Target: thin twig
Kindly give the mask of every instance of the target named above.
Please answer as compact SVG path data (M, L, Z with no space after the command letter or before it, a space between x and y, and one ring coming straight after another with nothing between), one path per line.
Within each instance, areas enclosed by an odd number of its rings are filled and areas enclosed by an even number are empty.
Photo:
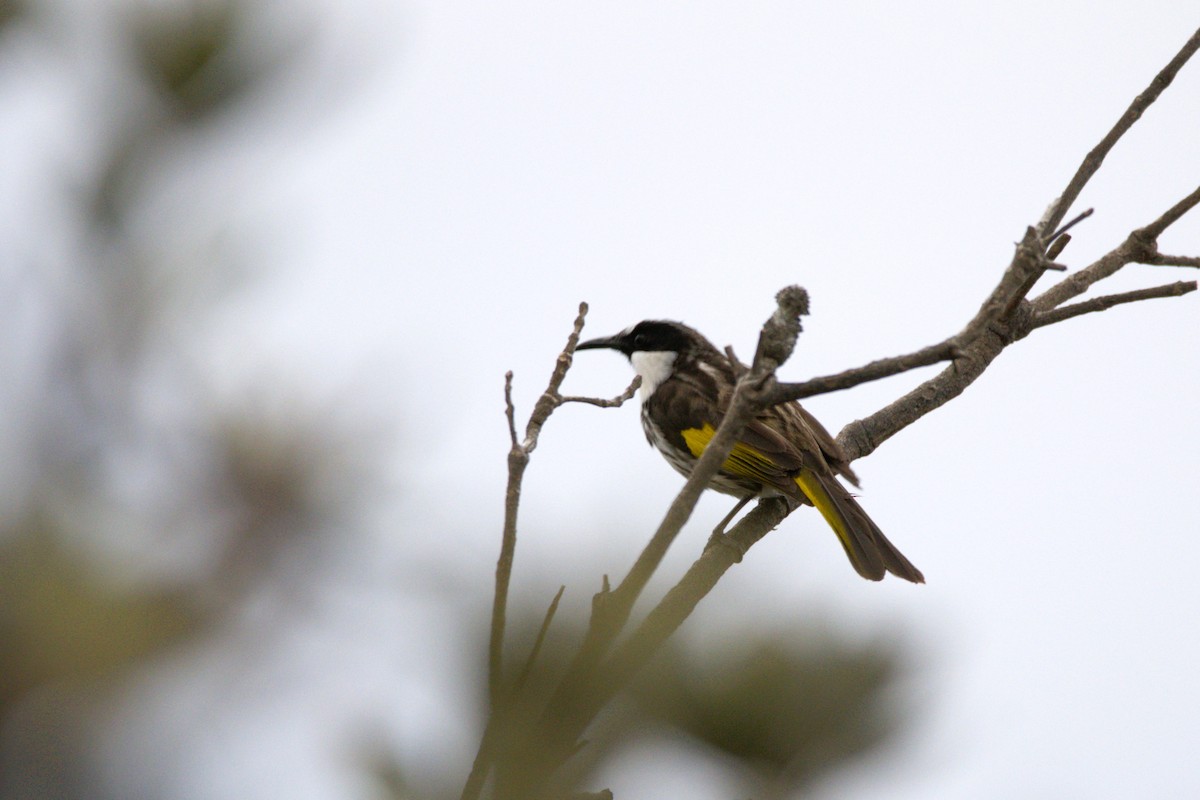
M515 422L515 409L512 396L512 389L514 373L511 370L506 372L504 392L506 408L506 417L510 434L511 446L515 448L519 446Z
M529 460L529 452L514 439L508 457L508 475L505 497L505 514L503 526L501 548L496 567L489 646L488 673L489 698L494 708L502 704L501 692L503 669L503 643L506 618L507 601L516 544L518 514L522 479Z
M552 413L561 403L560 387L572 362L574 353L580 337L588 310L587 302L581 302L572 331L565 346L558 356L547 387L537 401L526 428L526 436L523 446L527 454L532 453L536 448L541 430Z
M1180 219L1189 211L1200 204L1200 187L1196 187L1191 193L1175 204L1152 223L1140 229L1136 233L1148 242L1156 242L1165 230Z
M1134 251L1141 246L1128 237L1122 244L1107 253L1088 266L1068 276L1030 301L1036 315L1043 313L1083 293L1094 284L1114 274L1134 259Z
M1116 143L1133 125L1171 83L1179 71L1200 47L1200 30L1196 30L1177 54L1154 78L1143 92L1138 95L1110 131L1087 155L1061 195L1053 202L1037 227L1039 238L1048 243L1046 232L1055 231L1087 183L1098 170L1106 157Z
M505 497L505 513L500 554L497 561L488 650L488 681L490 717L461 797L465 800L479 797L493 757L494 742L508 706L503 690L503 646L506 623L507 603L517 536L517 523L523 477L543 426L561 402L559 389L569 367L583 327L588 308L586 303L581 303L568 341L558 357L547 387L535 404L526 428L524 442L518 442L515 424L515 412L512 400L512 372L506 373L505 385L506 413L511 441L508 457L508 475Z
M886 407L867 417L850 423L838 434L837 441L851 461L866 456L893 435L962 393L1008 345L1027 334L1031 317L1024 296L1049 264L1033 228L1029 228L1014 252L1013 258L1000 280L973 318L958 335L935 347L950 347L944 351L934 350L927 354L932 364L952 358L952 363L940 372Z
M1044 313L1083 293L1097 282L1111 276L1128 264L1153 259L1157 252L1157 239L1167 228L1200 203L1200 188L1197 188L1149 224L1131 232L1121 244L1085 268L1067 277L1031 301L1035 313Z
M954 359L960 353L955 340L951 339L905 355L877 360L862 366L831 375L814 378L802 382L777 384L767 393L771 405L851 388L863 383L888 377L911 370Z
M1094 208L1088 208L1074 218L1063 225L1049 237L1048 245L1052 245L1061 237L1065 236L1069 230L1094 214Z
M629 386L619 395L610 399L576 396L564 396L559 398L559 404L574 403L588 404L604 408L619 407L632 398L641 384L641 376L637 375Z
M523 443L517 441L512 398L512 372L506 373L505 389L506 411L512 443L508 459L509 470L501 551L497 564L489 652L489 694L494 709L500 701L503 667L503 643L508 593L515 550L518 513L522 478L531 454L536 447L541 430L551 414L562 403L558 391L572 362L572 356L583 328L588 308L586 303L581 303L566 345L557 358L547 388L536 402L527 425Z
M519 691L524 686L540 652L561 599L565 591L565 585L561 585L549 606L545 614L534 643L524 666L515 683L514 691Z
M1197 289L1197 282L1193 281L1188 282L1183 281L1160 286L1098 297L1077 303L1056 308L1034 316L1033 328L1039 328L1084 314L1107 310L1116 306L1143 300L1182 296Z
M1139 261L1139 263L1155 266L1180 267L1200 267L1200 257L1188 256L1165 255L1158 253L1153 253L1145 260Z
M868 417L848 423L837 436L836 441L851 461L870 454L889 438L927 414L961 394L1014 339L1000 327L981 332L952 363L936 375L893 402Z

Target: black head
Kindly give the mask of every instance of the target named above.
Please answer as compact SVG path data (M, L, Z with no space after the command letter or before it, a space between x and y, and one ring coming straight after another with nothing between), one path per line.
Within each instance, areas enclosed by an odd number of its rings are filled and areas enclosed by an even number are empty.
M661 320L647 320L637 324L614 336L594 339L578 344L577 350L606 348L617 350L629 357L636 352L668 352L683 353L704 349L712 349L712 345L700 334L690 327L678 322Z

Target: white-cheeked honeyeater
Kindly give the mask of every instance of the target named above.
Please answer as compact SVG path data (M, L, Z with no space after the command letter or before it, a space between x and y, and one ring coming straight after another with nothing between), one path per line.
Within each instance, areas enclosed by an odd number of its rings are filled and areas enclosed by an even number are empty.
M708 488L741 498L783 495L795 503L813 505L836 533L854 569L865 578L879 581L888 572L911 582L924 583L922 573L894 547L838 479L838 475L857 486L858 482L845 454L825 428L796 401L769 408L748 424ZM678 472L687 477L719 426L733 394L738 373L730 359L695 330L679 322L646 320L614 336L582 342L577 350L607 348L626 354L641 379L641 420L648 440Z

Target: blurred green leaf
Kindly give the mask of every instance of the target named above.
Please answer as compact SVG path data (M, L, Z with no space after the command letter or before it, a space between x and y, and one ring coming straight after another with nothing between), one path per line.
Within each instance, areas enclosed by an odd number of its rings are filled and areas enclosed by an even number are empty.
M672 648L650 668L634 693L644 713L675 726L741 762L764 781L796 786L808 783L820 773L838 767L848 759L880 745L895 726L887 694L898 672L899 654L891 648L878 645L852 646L823 635L770 637L753 634L723 641L718 648L685 655L681 647Z
M897 645L879 642L851 643L824 632L835 625L818 623L781 634L749 631L702 646L673 640L647 668L627 695L632 699L587 732L587 746L573 757L560 774L564 786L584 786L594 781L607 758L637 736L671 727L708 746L704 753L724 755L715 763L732 768L731 775L746 782L745 793L758 797L781 796L849 763L853 758L883 745L901 722L893 703L895 683L900 674L904 651ZM522 741L502 752L500 770L522 770L530 748L540 748L560 734L536 729L543 708L577 646L583 632L570 621L558 617L513 709ZM515 609L510 617L508 663L512 674L520 671L541 621L542 610L527 607Z
M129 26L134 51L141 66L153 84L160 88L180 115L192 118L202 116L227 103L246 90L261 75L248 59L240 57L238 46L245 35L245 8L236 0L193 0L187 3L135 7Z
M18 530L6 532L10 535L0 552L0 712L31 688L55 681L100 679L156 652L195 630L201 619L179 595L168 592L129 592L105 582L89 571L74 556L58 545L49 527L34 521Z
M25 3L20 0L0 0L0 30L12 23L24 15L27 9Z

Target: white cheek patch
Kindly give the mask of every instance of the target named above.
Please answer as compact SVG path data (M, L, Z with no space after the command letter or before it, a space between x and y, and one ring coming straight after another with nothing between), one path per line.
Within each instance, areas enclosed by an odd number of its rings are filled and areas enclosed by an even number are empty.
M669 378L673 370L673 366L678 354L670 351L637 351L631 354L630 360L636 372L642 379L640 394L643 400L648 399L662 383Z

